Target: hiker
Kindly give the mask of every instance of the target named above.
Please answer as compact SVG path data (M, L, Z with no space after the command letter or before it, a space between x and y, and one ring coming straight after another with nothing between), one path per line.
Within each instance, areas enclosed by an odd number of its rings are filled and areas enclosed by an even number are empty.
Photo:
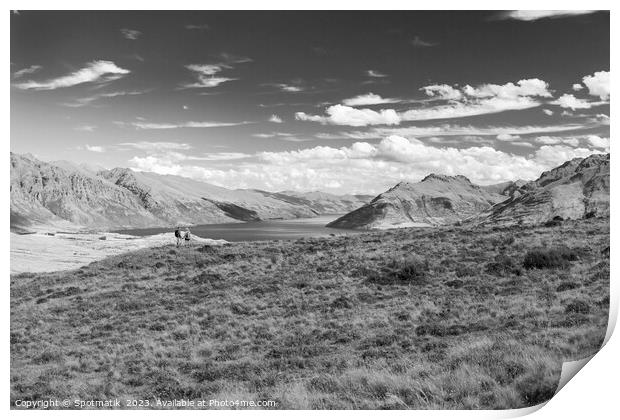
M181 234L180 227L177 227L175 231L176 245L178 248L181 243L182 236Z
M190 242L190 233L189 227L185 234L184 238L186 246L189 246Z

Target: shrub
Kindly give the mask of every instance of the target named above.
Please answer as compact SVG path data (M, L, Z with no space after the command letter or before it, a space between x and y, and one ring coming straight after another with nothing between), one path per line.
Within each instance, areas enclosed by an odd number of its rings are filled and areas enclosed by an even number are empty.
M498 275L504 275L508 273L513 273L519 275L521 274L518 268L514 262L509 256L503 254L499 254L495 257L494 261L486 264L486 270L489 274Z
M524 268L528 269L539 268L537 269L554 268L563 268L567 266L569 261L574 261L578 259L577 254L572 250L565 247L550 249L545 248L532 250L525 255L523 263Z
M393 260L379 271L372 271L368 277L368 281L373 283L382 285L397 284L407 284L416 283L424 280L429 270L428 262L424 259L416 255L412 255L405 258Z
M562 292L567 290L571 290L579 287L579 285L573 282L562 282L556 289L557 292Z
M590 307L585 301L579 300L575 300L571 302L565 307L565 313L569 313L588 314L590 311Z

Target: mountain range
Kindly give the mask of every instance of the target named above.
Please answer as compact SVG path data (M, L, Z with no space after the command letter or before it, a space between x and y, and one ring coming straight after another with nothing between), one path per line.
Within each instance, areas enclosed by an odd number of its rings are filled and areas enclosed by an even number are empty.
M11 231L26 231L37 226L53 226L59 228L115 229L149 227L168 227L172 226L310 217L325 213L343 213L354 209L368 202L371 196L339 196L322 192L300 193L273 193L257 190L233 190L178 176L139 172L125 168L105 169L80 165L65 161L53 162L43 162L30 155L11 154L11 179L10 184L11 206Z
M559 220L609 215L609 169L610 155L596 154L585 158L574 159L542 174L537 180L529 182L521 180L486 186L477 186L464 176L450 176L431 174L418 183L402 182L376 197L369 203L327 224L331 227L354 229L388 228L392 227L441 225L462 222L481 224L493 223L502 225L543 223L554 219Z
M318 191L301 193L293 191L271 192L247 189L233 190L183 177L135 171L125 168L107 169L61 161L47 163L28 155L11 154L11 230L17 232L35 229L39 226L62 228L111 229L184 226L188 225L312 217L322 214L346 214L330 223L329 227L352 229L365 229L416 226L429 226L462 223L510 225L543 223L550 220L569 219L609 215L609 154L597 154L571 160L542 174L537 180L528 182L520 180L478 187L463 175L452 176L430 174L419 182L401 182L373 199L371 195L336 195Z

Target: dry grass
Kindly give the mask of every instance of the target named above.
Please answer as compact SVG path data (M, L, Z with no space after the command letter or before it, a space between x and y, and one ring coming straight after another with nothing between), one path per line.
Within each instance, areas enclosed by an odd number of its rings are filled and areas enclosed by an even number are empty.
M238 243L220 247L203 246L180 250L172 246L149 249L111 258L74 271L11 277L11 400L49 398L204 398L275 399L279 408L501 409L529 406L550 398L555 391L562 362L589 356L599 349L606 331L609 296L609 219L593 219L550 226L470 230L464 227L432 229L405 229L332 238L277 242ZM523 267L527 253L561 249L574 256L548 268Z

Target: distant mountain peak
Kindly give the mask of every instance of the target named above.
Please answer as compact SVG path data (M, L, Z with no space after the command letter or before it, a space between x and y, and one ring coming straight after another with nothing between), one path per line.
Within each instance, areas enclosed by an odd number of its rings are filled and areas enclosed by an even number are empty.
M452 176L441 174L431 173L421 180L421 182L435 181L435 180L443 182L452 182L454 181L465 182L473 185L469 179L463 175L458 175Z

